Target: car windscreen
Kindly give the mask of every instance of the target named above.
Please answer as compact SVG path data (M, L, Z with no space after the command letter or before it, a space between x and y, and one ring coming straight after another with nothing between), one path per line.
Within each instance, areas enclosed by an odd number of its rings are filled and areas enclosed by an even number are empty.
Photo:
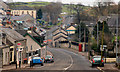
M39 57L33 57L33 59L42 59Z
M52 56L47 56L44 58L52 58Z
M101 60L101 58L94 58L94 60Z

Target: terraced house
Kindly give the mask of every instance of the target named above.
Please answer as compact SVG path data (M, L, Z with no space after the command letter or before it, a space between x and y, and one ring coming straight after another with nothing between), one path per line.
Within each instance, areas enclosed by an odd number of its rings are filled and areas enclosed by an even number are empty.
M21 35L17 32L9 28L2 28L3 35L2 42L3 48L2 46L3 60L2 58L3 62L2 60L3 64L2 62L3 65L8 65L12 63L16 63L16 60L18 65L20 60L22 64L23 62L24 57L25 59L26 53L26 39Z
M27 6L18 6L20 7L15 7L11 9L11 14L14 16L19 16L23 14L29 14L34 18L36 19L36 10Z
M60 46L58 46L60 41L67 41L68 39L68 34L64 29L60 28L56 29L55 31L53 31L52 35L53 33L53 46L58 47Z

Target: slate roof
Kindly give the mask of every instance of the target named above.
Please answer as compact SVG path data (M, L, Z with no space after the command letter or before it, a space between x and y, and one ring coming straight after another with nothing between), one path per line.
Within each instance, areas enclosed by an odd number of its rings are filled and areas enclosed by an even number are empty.
M82 22L86 24L84 25L91 27L95 25L96 25L96 21L84 21Z
M108 16L111 17L107 20L108 26L112 27L116 26L116 22L118 18L119 24L118 24L120 27L120 16L119 16L115 14ZM99 20L106 20L107 16L101 16Z
M61 33L67 36L68 36L68 35L62 32L58 32L60 33L56 33L56 34L52 36L55 36Z
M51 33L53 33L58 30L60 29L65 31L66 32L66 30L65 30L61 27L60 27L56 29Z
M27 14L23 14L19 16L11 16L11 20L15 20L22 21L30 20L34 20L34 19L31 15Z
M14 30L9 28L2 28L3 33L4 33L9 36L13 39L14 39L14 41L24 40L25 38L20 34Z
M20 6L12 8L14 10L36 10L32 8L27 6Z
M62 37L63 38L67 40L69 38L62 36L60 36L55 39L53 40L55 41Z
M26 30L15 30L22 35L24 35L28 32Z
M5 10L9 9L8 5L4 2L2 1L0 1L0 8L4 8Z

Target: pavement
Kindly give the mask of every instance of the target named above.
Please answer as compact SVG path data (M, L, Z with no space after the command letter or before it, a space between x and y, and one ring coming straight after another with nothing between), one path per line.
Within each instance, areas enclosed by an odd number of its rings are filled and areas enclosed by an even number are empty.
M16 69L16 64L13 64L9 65L3 66L3 68L0 68L0 70L7 70ZM22 63L21 68L25 68L25 67L30 65L27 64L23 64ZM20 69L19 66L20 65L17 65L17 69Z
M6 65L2 67L4 68L0 68L0 71L5 70L12 70L16 69L16 64L12 64L10 65ZM30 67L30 65L28 64L23 64L22 63L21 68L19 68L19 65L17 65L17 69L22 69L27 68L25 67ZM53 54L49 51L47 51L47 55L52 55L53 57Z

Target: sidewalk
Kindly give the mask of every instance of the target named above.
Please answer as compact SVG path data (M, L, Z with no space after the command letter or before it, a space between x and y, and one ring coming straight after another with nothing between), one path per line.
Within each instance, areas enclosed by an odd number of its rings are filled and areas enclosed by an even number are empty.
M3 68L0 68L0 71L5 70L9 70L16 69L16 64L13 64L9 65L3 66ZM19 68L19 65L17 65L17 69L22 69L30 66L29 64L23 64L22 63L21 68ZM49 51L47 51L47 55L52 55L53 57L53 54Z
M12 65L3 66L3 68L0 68L0 70L7 70L16 69L16 64L10 64ZM28 64L23 64L22 63L21 68L24 68L30 65ZM19 66L20 65L17 65L17 69L20 69Z
M118 72L119 71L120 72L120 71L116 66L115 68L115 63L106 63L105 62L104 67L97 67L99 70L104 71L113 71Z

